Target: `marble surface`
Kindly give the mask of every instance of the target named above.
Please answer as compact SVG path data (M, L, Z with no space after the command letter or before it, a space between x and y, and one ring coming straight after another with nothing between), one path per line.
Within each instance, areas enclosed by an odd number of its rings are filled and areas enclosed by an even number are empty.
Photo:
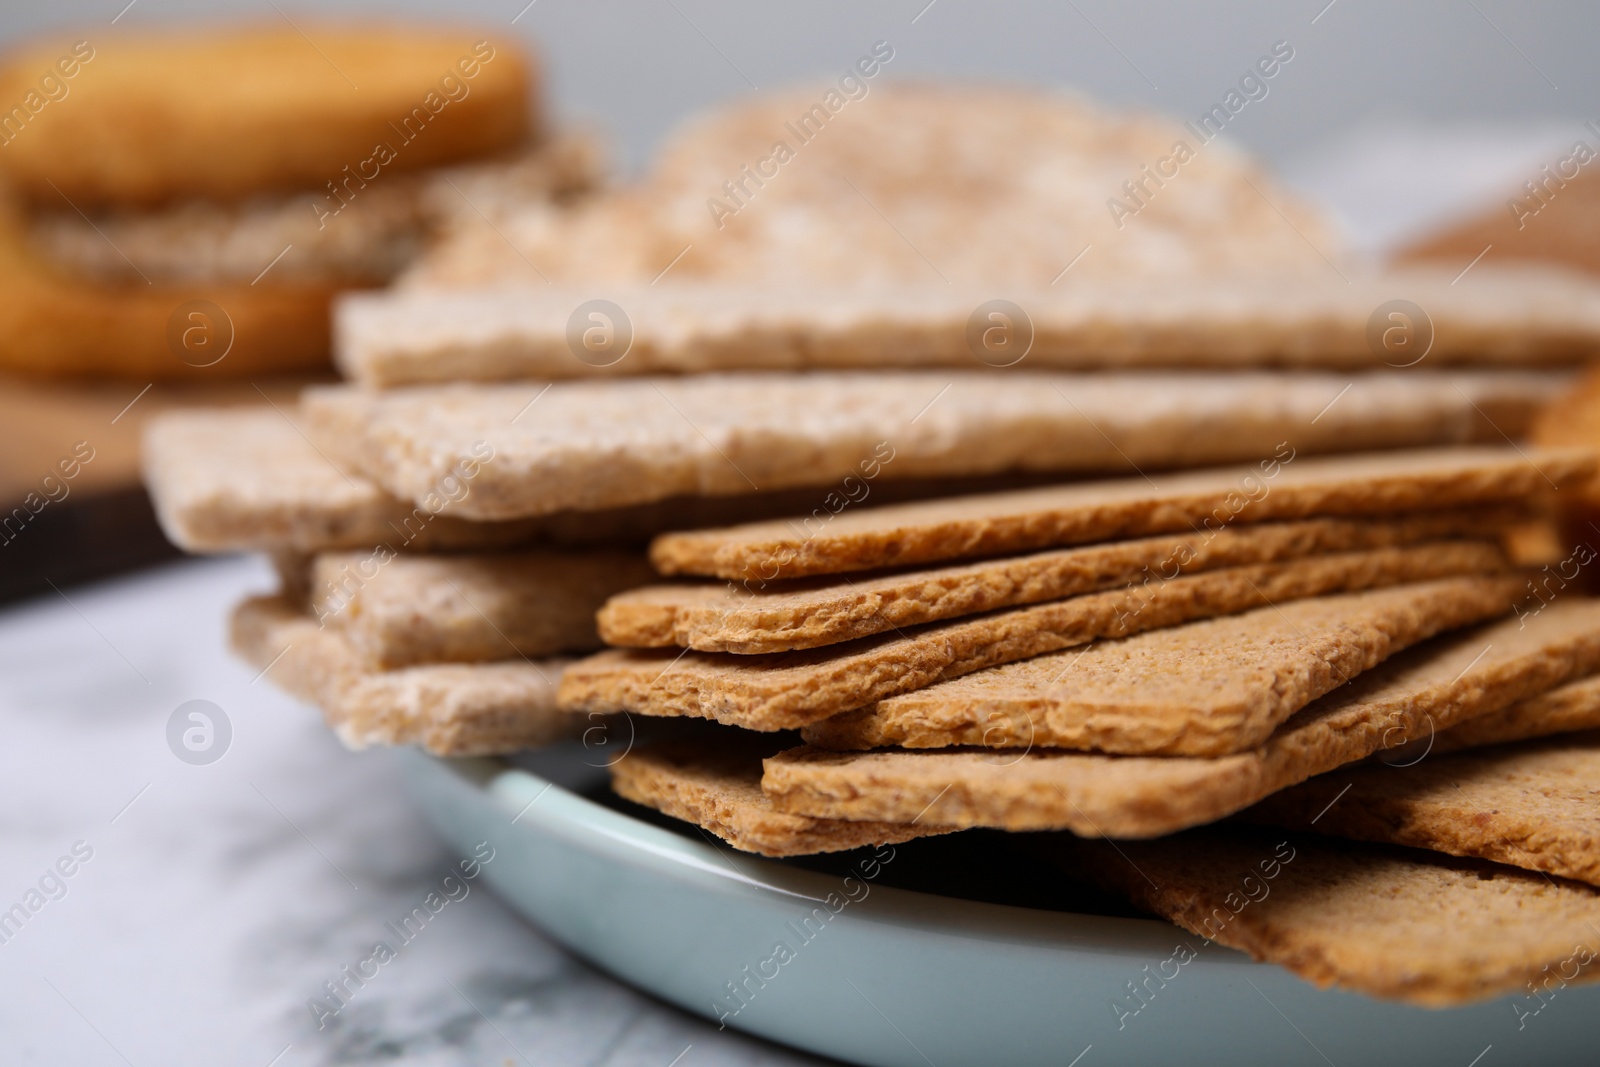
M684 1067L815 1063L819 1061L725 1031L639 994L575 960L474 882L321 1030L306 1002L388 936L383 925L417 907L455 861L409 801L387 752L347 753L321 725L315 712L284 696L225 650L225 612L240 595L273 587L269 568L254 559L193 561L16 605L0 615L0 922L13 904L36 909L0 929L0 1064L158 1067L501 1064ZM168 720L180 703L209 700L225 713L233 734L221 758L203 766L184 762L168 745Z

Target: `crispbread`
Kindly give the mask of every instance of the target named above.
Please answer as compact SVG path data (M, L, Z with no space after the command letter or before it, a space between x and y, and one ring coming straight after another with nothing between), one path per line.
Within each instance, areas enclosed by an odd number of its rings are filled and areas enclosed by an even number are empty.
M1334 262L1353 272L1332 227L1290 191L1236 153L1211 151L1170 118L1105 111L1080 97L1023 88L972 84L916 85L899 82L888 41L859 58L886 73L856 82L845 94L825 84L750 95L698 118L666 143L643 181L567 213L533 209L501 223L504 237L483 231L447 244L420 266L414 284L474 287L545 279L589 283L713 280L795 287L826 280L839 287L878 284L978 286L990 291L1072 285L1094 277L1190 279L1229 272L1312 273L1339 281ZM1141 170L1178 154L1183 176L1151 195L1126 199L1119 181L1148 182Z
M342 471L317 451L283 409L242 407L165 413L149 423L144 441L143 472L165 533L179 546L198 553L249 548L311 552L332 548L356 548L390 544L406 548L498 546L525 539L535 531L531 523L470 523L398 501L361 476Z
M917 749L978 746L994 749L1066 748L1135 755L1220 756L1260 746L1295 711L1407 647L1443 631L1504 612L1503 591L1467 588L1459 579L1297 601L1149 632L1080 650L1039 656L939 683L806 727L805 741L826 749L854 750L896 746Z
M604 295L624 311L631 341L622 358L579 359L569 341L569 319L596 295L592 287L542 286L515 290L403 290L345 296L336 308L337 360L346 376L375 388L457 380L488 381L745 370L869 369L1021 363L1030 369L1237 368L1280 366L1366 370L1405 365L1411 357L1374 351L1367 335L1372 311L1401 292L1428 312L1430 365L1575 363L1600 349L1600 286L1580 276L1527 269L1472 274L1451 285L1457 270L1354 277L1206 276L1175 287L1171 282L1081 279L1067 286L1008 292L1012 335L992 350L968 340L968 321L993 295L991 288L855 289L669 285L608 288Z
M1362 840L1384 842L1485 859L1600 885L1600 734L1590 733L1530 743L1450 753L1403 766L1367 765L1319 777L1280 792L1242 814L1244 819ZM1591 678L1580 684L1593 702L1600 693L1600 684Z
M634 589L611 598L597 616L601 635L609 645L625 647L684 646L700 650L750 654L811 648L923 623L1217 568L1471 534L1483 535L1505 524L1507 514L1475 509L1364 520L1311 519L1144 538L844 581L825 579L777 584L666 584Z
M652 573L643 555L619 552L522 551L465 555L389 555L369 553L324 554L316 559L310 585L312 615L338 629L361 656L376 667L385 669L421 663L472 662L592 650L601 644L595 629L595 612L609 594L649 580Z
M1257 466L1128 478L842 512L816 528L796 530L792 522L769 522L665 535L652 544L651 559L662 572L760 581L1014 553L1059 545L1113 540L1164 532L1318 515L1372 515L1511 500L1594 477L1597 467L1593 451L1578 448L1527 453L1499 448L1452 448L1325 458L1297 458L1286 464L1267 459Z
M754 656L691 652L608 650L573 664L564 677L560 697L564 709L586 712L636 711L650 715L702 717L761 731L798 728L853 708L980 669L1093 641L1322 594L1479 571L1486 565L1482 545L1432 544L1326 555L1298 561L1227 568L1132 589L1118 590L940 623L811 651ZM1524 581L1517 577L1472 575L1414 587L1413 594L1459 624L1509 610Z
M699 826L740 850L768 856L787 856L839 851L867 845L893 844L919 837L950 832L950 828L910 823L886 824L814 819L776 811L760 789L761 757L771 752L771 745L752 744L739 738L719 738L715 744L700 742L663 742L636 749L610 767L612 788L623 797Z
M335 207L382 174L413 170L506 150L532 133L530 60L502 39L492 44L471 29L392 25L287 24L276 20L260 25L135 32L74 53L79 61L57 104L44 104L7 140L3 171L18 191L52 205L64 197L82 207L152 204L187 196L227 201L282 188L340 188ZM40 75L53 76L69 43L57 37L12 53L0 71L0 100L37 99ZM388 145L387 159L373 145Z
M1413 743L1419 750L1441 753L1502 743L1540 738L1545 736L1600 728L1600 678L1586 678L1556 688L1496 712L1471 719L1433 737L1420 739ZM1397 753L1396 763L1409 763L1409 758Z
M449 501L436 499L423 507L404 504L356 473L341 471L294 427L295 408L233 408L186 411L153 419L143 448L146 479L169 537L190 552L254 550L302 553L387 546L400 551L499 547L531 541L586 548L599 544L642 547L654 533L691 526L712 526L791 513L813 506L821 495L816 489L794 489L732 497L681 497L601 511L565 511L532 519L498 523L464 522L448 515ZM972 492L991 479L907 480L870 486L871 500L921 498ZM440 514L432 516L431 505L443 503Z
M519 518L572 508L588 509L646 502L679 494L734 495L769 489L840 484L842 491L819 495L817 520L842 511L865 482L1023 471L1097 473L1246 461L1279 465L1298 452L1341 451L1494 440L1519 432L1534 406L1551 396L1562 376L1545 373L1373 373L1354 376L1306 373L1108 374L866 372L726 375L549 384L425 386L376 393L349 386L314 387L301 400L308 433L327 454L403 499L420 501L477 448L494 452L452 514L478 520Z
M1600 978L1600 969L1591 965L1600 951L1600 895L1586 886L1483 862L1291 834L1227 827L1194 831L1163 840L1112 845L1095 842L1065 842L1072 869L1195 934L1284 967L1310 982L1436 1008L1541 989ZM1510 1004L1519 1019L1534 1012L1546 1002L1536 992ZM1122 1010L1136 1013L1141 1001L1126 995Z
M905 822L928 808L925 819L945 826L998 826L1011 830L1069 829L1081 835L1130 838L1155 836L1210 822L1240 810L1281 789L1437 729L1443 730L1600 669L1600 602L1573 597L1553 604L1525 624L1514 618L1441 638L1395 657L1301 710L1256 750L1217 758L1119 756L1055 751L953 750L838 753L803 747L766 759L762 786L779 810L820 817Z
M582 723L557 711L554 698L564 660L510 661L492 664L425 665L392 671L374 671L332 630L324 629L283 597L255 597L238 604L231 619L231 643L237 652L292 695L320 707L329 726L351 749L376 744L421 746L438 756L502 754L568 736Z

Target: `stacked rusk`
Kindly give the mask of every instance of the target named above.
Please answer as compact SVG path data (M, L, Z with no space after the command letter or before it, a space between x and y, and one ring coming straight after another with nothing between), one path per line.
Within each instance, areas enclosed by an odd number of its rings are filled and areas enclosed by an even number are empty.
M713 832L739 849L779 856L838 850L978 827L1071 833L1041 840L1071 868L1202 935L1280 962L1314 980L1434 1005L1517 990L1598 937L1600 868L1600 735L1574 732L1600 726L1600 602L1567 591L1593 549L1532 572L1509 564L1499 538L1541 492L1594 477L1591 453L1455 449L1330 458L1276 456L1249 466L1066 485L843 511L824 522L778 521L663 535L650 548L659 572L697 578L616 594L599 613L600 636L615 647L567 667L559 701L569 711L700 717L739 728L640 747L611 768L618 793ZM1306 832L1411 846L1424 852L1330 842Z

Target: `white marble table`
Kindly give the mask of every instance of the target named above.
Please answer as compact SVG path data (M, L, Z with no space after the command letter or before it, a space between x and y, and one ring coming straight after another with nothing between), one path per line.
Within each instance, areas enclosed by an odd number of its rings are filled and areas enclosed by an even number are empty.
M501 1064L655 1067L818 1062L716 1027L634 992L577 961L504 907L479 883L445 910L320 1032L306 1002L386 936L383 925L416 907L454 861L409 801L386 752L347 753L322 726L315 712L284 696L226 651L224 613L242 594L274 584L265 564L231 559L189 562L11 607L0 619L0 1064L160 1067ZM197 698L222 707L234 733L223 757L207 765L186 764L167 745L167 721L177 706ZM5 922L13 904L37 910Z

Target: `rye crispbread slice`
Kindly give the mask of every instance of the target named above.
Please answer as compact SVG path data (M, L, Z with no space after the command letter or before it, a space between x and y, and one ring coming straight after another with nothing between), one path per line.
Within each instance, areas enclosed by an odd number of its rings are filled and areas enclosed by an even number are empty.
M1385 515L1515 500L1594 477L1597 467L1593 451L1579 448L1528 452L1502 448L1448 448L1322 458L1281 456L1243 467L1118 479L840 512L816 527L779 521L663 535L652 544L651 559L664 574L697 574L753 582L1018 553L1054 546L1116 540L1174 531L1214 531L1230 525L1317 516Z
M1242 819L1343 837L1403 845L1461 856L1473 856L1600 886L1600 734L1590 732L1539 741L1431 755L1409 765L1368 764L1324 775L1278 793L1242 813ZM1589 703L1600 703L1600 680L1588 679L1561 689L1580 689Z
M949 680L808 726L803 735L808 744L837 751L889 747L920 749L977 746L993 749L1064 748L1133 755L1220 756L1261 746L1292 713L1403 649L1444 631L1505 612L1504 584L1451 580L1333 596L1316 597L1098 643L1084 650L1043 655Z
M575 712L634 711L649 715L701 717L760 731L797 728L870 703L989 667L1088 643L1101 637L1120 636L1312 596L1438 578L1438 583L1409 592L1462 624L1507 611L1524 582L1509 575L1487 576L1478 573L1494 565L1495 549L1470 542L1446 542L1326 555L1295 561L1226 568L1130 589L1121 589L944 622L810 651L753 656L666 650L607 650L573 664L562 677L561 706Z
M525 539L535 531L532 523L470 523L392 497L366 478L336 466L313 445L287 411L262 406L167 412L151 421L144 440L143 472L164 531L175 544L191 552L221 552L248 549L303 552L390 544L398 548L493 547Z
M697 741L660 742L633 750L610 767L612 787L622 797L701 827L742 851L777 857L840 851L868 845L894 844L920 837L951 832L951 828L918 823L884 824L808 818L776 811L761 790L761 759L772 752L772 745L756 738L720 737L713 742Z
M1216 758L1121 756L1031 749L1026 751L974 749L838 753L803 746L766 759L762 786L779 810L820 817L904 822L928 808L925 819L942 825L999 827L1012 830L1067 829L1084 836L1151 837L1218 820L1287 787L1420 736L1495 711L1600 669L1600 602L1575 597L1553 604L1524 625L1516 617L1444 637L1399 655L1319 699L1286 722L1258 749Z
M1429 853L1234 826L1202 829L1159 840L1123 843L1061 842L1066 860L1101 886L1201 937L1284 967L1312 983L1435 1008L1520 993L1527 999L1510 1003L1519 1018L1537 1011L1548 998L1529 993L1558 973L1563 984L1600 978L1600 969L1589 965L1600 952L1600 896L1592 887L1481 861L1450 858ZM1140 1001L1125 995L1125 1009L1136 1012Z
M1149 537L943 567L841 580L827 577L788 583L673 583L633 589L608 599L598 616L599 633L608 645L623 647L683 647L750 654L812 648L933 621L1231 566L1468 535L1485 536L1509 521L1509 514L1477 510L1418 514L1371 520L1309 519Z
M1019 365L1031 370L1159 368L1252 369L1268 366L1369 370L1386 362L1400 368L1415 357L1400 345L1377 361L1368 332L1373 311L1402 291L1427 314L1408 341L1434 365L1546 365L1581 361L1600 347L1600 285L1568 273L1516 269L1476 272L1451 285L1456 270L1414 270L1350 278L1246 274L1198 278L1179 287L1152 279L1104 281L1009 292L1005 318L980 320L1010 334L969 337L969 320L993 295L987 289L798 287L785 289L660 284L609 288L606 295L626 316L627 349L579 359L568 329L574 311L594 298L593 287L553 286L508 290L397 290L347 294L336 307L337 361L348 378L378 388L447 381L491 381L750 370L861 369Z
M818 520L844 510L869 481L995 474L1010 471L1105 474L1250 461L1277 464L1295 454L1501 440L1521 428L1564 379L1560 374L1370 373L1352 376L1303 373L1044 374L1012 370L1005 373L905 372L723 375L517 385L447 385L374 392L351 386L318 387L305 392L300 407L312 440L338 463L366 475L402 499L419 501L439 487L469 456L486 456L450 513L459 518L498 520L641 503L679 495L734 495L802 486L831 487L816 502Z
M355 651L374 667L386 669L424 663L475 662L589 651L602 646L595 627L595 613L612 593L649 581L653 573L642 554L604 551L572 552L529 550L465 555L397 555L374 552L322 554L315 559L309 585L311 614L343 635Z
M1444 753L1507 742L1529 740L1557 734L1600 729L1600 678L1587 678L1554 689L1494 713L1480 716L1434 736L1430 745L1426 738L1415 741L1416 752ZM1400 765L1412 762L1407 753L1396 751L1395 764Z
M518 660L489 664L442 664L383 671L370 669L339 634L323 627L282 597L252 597L236 606L230 622L230 639L234 650L287 692L320 708L328 725L348 747L359 749L372 745L418 745L440 756L485 755L510 752L571 736L583 724L556 709L555 694L564 659Z

